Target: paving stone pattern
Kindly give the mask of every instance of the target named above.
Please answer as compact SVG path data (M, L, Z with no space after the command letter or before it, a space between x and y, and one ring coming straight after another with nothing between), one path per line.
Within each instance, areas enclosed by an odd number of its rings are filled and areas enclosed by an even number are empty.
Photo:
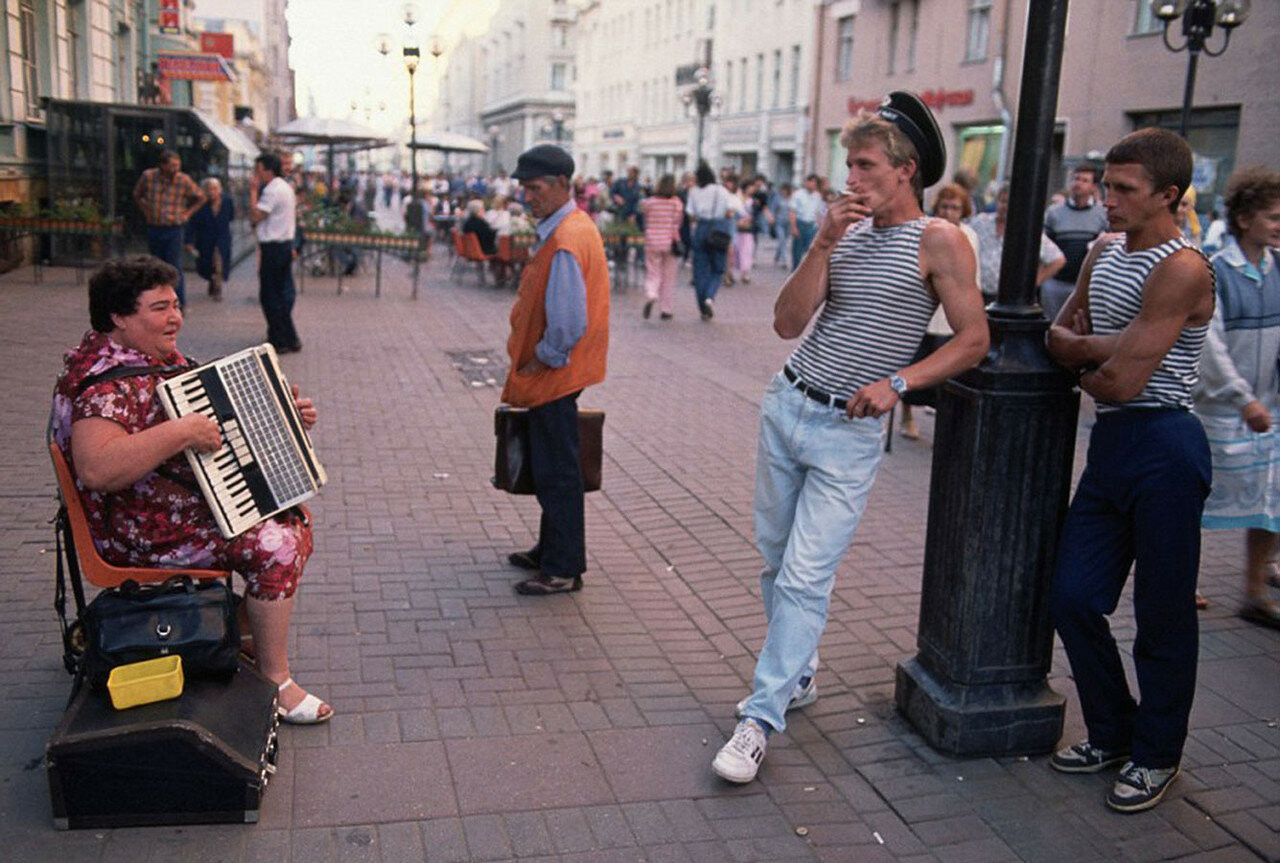
M820 701L797 714L771 745L759 782L734 788L712 777L708 761L733 727L732 705L745 694L764 629L750 523L759 395L791 348L770 332L770 310L783 274L762 266L755 282L722 290L713 324L698 321L691 291L682 287L675 321L641 321L639 288L615 290L608 381L584 394L582 404L607 410L604 490L588 496L588 566L582 593L546 598L519 598L505 554L532 544L537 503L492 490L492 415L503 376L510 291L478 284L472 270L450 279L447 258L427 266L419 301L412 301L405 266L385 261L383 297L374 298L372 272L346 280L339 296L328 279L311 278L295 312L305 350L281 359L289 377L316 398L322 414L314 439L331 481L315 504L317 549L300 587L292 648L297 679L333 702L338 714L327 727L284 729L281 764L257 825L54 832L41 756L69 692L51 603L53 480L42 446L49 393L63 353L87 326L84 291L70 270L48 270L38 286L28 268L0 277L0 380L8 413L0 432L0 827L5 859L25 861L452 861L485 860L648 861L1138 861L1176 859L1218 863L1280 859L1280 635L1236 620L1241 537L1207 534L1201 583L1213 606L1203 614L1199 690L1182 778L1163 806L1135 817L1110 814L1102 805L1109 777L1060 777L1040 758L951 759L934 752L892 709L894 664L914 653L933 424L923 415L921 444L898 439L883 462L866 516L840 571L821 651ZM206 359L256 343L263 335L251 258L236 268L219 305L201 295L197 278L181 344ZM1068 738L1082 731L1066 660L1058 650L1052 684L1069 697ZM1133 630L1127 594L1114 620L1117 639L1130 651Z

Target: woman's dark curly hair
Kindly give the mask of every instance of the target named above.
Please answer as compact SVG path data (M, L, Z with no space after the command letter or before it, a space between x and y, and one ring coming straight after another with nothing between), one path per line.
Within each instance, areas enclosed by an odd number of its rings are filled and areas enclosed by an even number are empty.
M1227 221L1229 230L1233 236L1239 237L1242 230L1237 220L1249 217L1280 202L1280 171L1271 170L1261 165L1256 165L1241 169L1233 173L1227 183L1224 201L1228 217Z
M139 294L160 286L176 286L178 279L177 269L152 255L135 255L108 260L89 280L89 307L91 326L98 332L108 333L116 328L111 315L127 316L137 311Z

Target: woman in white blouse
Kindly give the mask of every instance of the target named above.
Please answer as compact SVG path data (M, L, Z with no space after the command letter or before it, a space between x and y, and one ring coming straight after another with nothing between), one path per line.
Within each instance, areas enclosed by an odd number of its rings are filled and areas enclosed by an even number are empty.
M694 280L699 310L704 321L709 321L714 315L713 302L724 275L728 251L732 240L734 222L741 212L740 200L717 182L713 170L703 161L696 170L696 187L689 190L686 212L695 222L692 237Z

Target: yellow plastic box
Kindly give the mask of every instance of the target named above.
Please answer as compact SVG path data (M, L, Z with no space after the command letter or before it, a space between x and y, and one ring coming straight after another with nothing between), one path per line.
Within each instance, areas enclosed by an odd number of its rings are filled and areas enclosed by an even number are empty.
M175 698L182 694L184 685L181 656L173 655L119 666L111 670L108 680L108 689L113 706L119 710Z

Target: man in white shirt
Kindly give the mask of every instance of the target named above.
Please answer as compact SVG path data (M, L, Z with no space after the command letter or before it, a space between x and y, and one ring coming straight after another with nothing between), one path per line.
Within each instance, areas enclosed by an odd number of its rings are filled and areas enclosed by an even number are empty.
M250 190L250 219L254 226L260 249L259 284L259 299L268 327L267 339L280 354L298 352L302 346L291 317L296 294L292 273L293 248L296 229L296 198L292 187L282 177L282 165L278 156L267 152L257 158Z
M792 268L797 268L817 233L819 212L823 203L819 188L820 177L816 174L810 174L805 180L802 188L794 192L790 199L790 235L792 239Z

